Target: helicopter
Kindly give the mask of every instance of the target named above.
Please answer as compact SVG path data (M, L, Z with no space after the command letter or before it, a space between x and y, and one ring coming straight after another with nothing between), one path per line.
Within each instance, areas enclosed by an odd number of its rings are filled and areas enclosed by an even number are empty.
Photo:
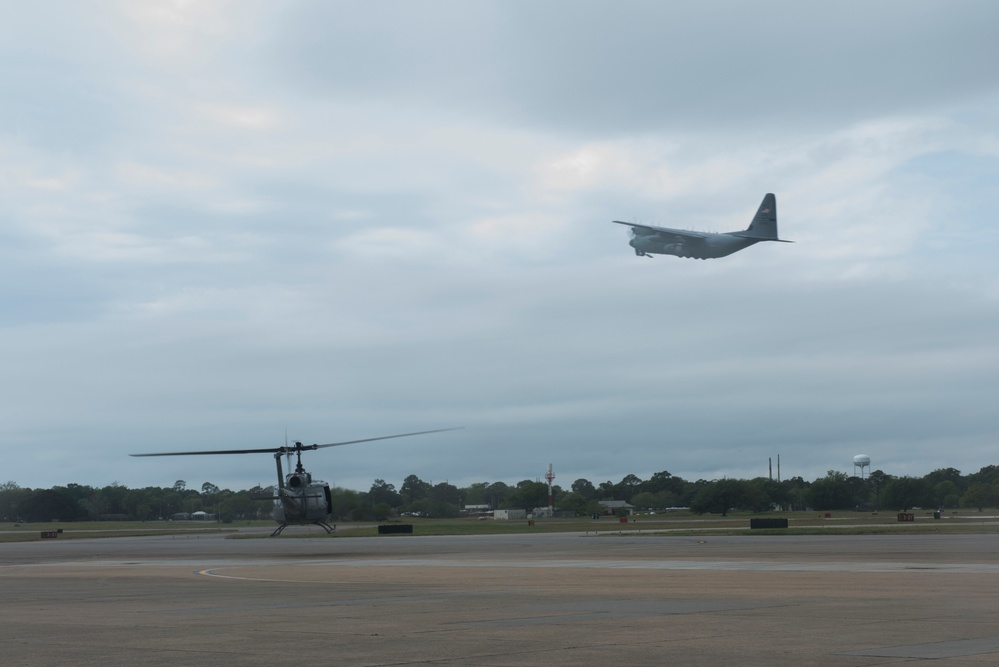
M323 444L304 445L300 442L272 448L129 454L134 457L273 453L276 464L278 484L275 495L253 497L257 500L275 500L274 519L280 525L270 534L277 537L288 525L319 525L329 534L335 532L335 526L328 523L332 510L332 499L329 483L313 478L312 474L304 469L301 459L302 452L338 446L457 430L462 427L456 427ZM289 468L292 454L298 456L294 472L283 473L281 458L287 455Z

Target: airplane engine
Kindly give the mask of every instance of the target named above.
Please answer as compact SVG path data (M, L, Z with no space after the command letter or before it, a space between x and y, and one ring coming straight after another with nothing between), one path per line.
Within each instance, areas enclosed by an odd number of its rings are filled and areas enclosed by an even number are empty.
M660 249L661 243L657 243L654 239L648 236L641 236L635 235L630 241L629 243L636 251L641 253L654 252L662 252Z
M299 490L312 482L311 474L307 473L299 473L297 474L288 475L286 479L286 484L289 488Z

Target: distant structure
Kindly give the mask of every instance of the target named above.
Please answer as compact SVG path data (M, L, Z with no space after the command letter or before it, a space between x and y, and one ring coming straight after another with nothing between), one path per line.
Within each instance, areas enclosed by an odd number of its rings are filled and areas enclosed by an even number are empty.
M608 515L614 515L619 513L622 515L632 515L636 507L625 501L611 500L602 500L598 502L601 508L601 514Z
M864 478L864 469L870 467L871 460L868 455L860 454L853 457L855 475L858 467L859 467L861 480Z
M553 504L553 499L552 484L555 478L552 464L549 464L547 472L545 476L548 486L548 498L549 516L553 516L554 509Z
M769 477L771 481L774 479L773 474L773 467L772 456L768 460ZM780 465L780 456L778 453L777 462L777 481L780 482L781 480Z

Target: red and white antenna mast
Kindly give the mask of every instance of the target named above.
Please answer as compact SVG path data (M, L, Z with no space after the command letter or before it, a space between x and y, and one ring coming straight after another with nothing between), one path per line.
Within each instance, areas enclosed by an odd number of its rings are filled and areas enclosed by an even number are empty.
M552 484L555 478L552 464L549 464L545 478L548 484L548 494L549 516L553 516L553 503Z

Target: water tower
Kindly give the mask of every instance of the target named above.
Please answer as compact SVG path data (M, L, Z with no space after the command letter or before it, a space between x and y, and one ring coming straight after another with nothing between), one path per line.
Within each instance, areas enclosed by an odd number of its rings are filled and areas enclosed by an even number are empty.
M862 480L864 477L864 469L870 467L871 460L868 455L861 454L857 455L853 458L855 474L858 466L860 470L860 476Z

